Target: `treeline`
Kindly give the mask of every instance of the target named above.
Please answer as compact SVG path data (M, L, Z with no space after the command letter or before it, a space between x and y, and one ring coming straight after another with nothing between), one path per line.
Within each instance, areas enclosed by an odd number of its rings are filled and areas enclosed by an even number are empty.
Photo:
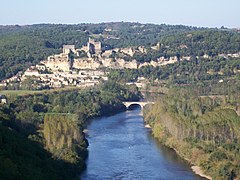
M50 55L60 53L63 44L74 44L80 47L83 43L87 41L88 36L84 32L80 32L76 31L76 28L72 29L70 25L34 25L32 26L6 26L0 27L0 36L1 40L0 45L0 81L4 78L13 76L18 72L24 70L30 66L38 63L42 60L46 59Z
M65 159L57 158L53 156L52 152L47 151L44 147L41 136L36 136L37 131L31 132L36 134L29 134L30 132L28 128L19 126L19 120L16 116L16 112L9 107L0 105L0 167L0 179L18 179L22 180L39 179L72 179L79 179L78 174L82 170L84 166L84 161L79 164L70 162ZM32 117L30 113L29 116L24 119L25 123L29 126L31 123L28 119ZM79 156L72 156L72 158ZM35 121L39 121L36 118ZM83 156L80 158L84 158Z
M61 49L64 44L73 44L78 48L82 47L82 45L87 43L88 37L97 34L97 35L101 34L107 36L114 36L119 40L113 40L105 38L102 36L98 37L101 42L109 48L130 46L135 45L146 45L152 42L153 38L156 41L155 33L166 34L176 33L178 31L183 31L191 29L191 28L183 26L152 25L143 25L136 23L104 23L102 24L80 24L76 25L50 24L44 24L24 26L0 26L0 36L1 40L0 45L0 80L14 75L18 72L24 70L30 66L38 63L38 62L47 58L47 56L61 52ZM113 31L107 33L104 29L112 29ZM139 32L141 32L141 36L138 36ZM148 30L143 33L144 29Z
M92 117L100 116L115 113L115 111L121 111L125 109L125 107L122 103L122 101L138 101L141 96L136 86L127 86L125 87L117 83L112 81L108 81L96 88L89 89L85 90L68 90L56 91L52 93L40 93L32 95L26 95L22 96L12 97L10 104L9 104L16 114L17 118L23 123L22 127L28 127L23 124L28 124L36 126L43 121L41 114L48 113L64 113L77 114L79 118L79 123L82 124L88 119ZM29 128L29 132L34 131L30 126Z
M225 31L221 30L190 27L181 25L161 25L118 22L120 23L83 24L72 25L56 24L45 24L22 26L0 26L0 36L1 40L0 45L0 80L14 75L18 72L24 70L30 66L38 63L38 62L47 58L47 56L61 52L62 45L67 44L73 44L78 48L87 43L89 37L93 37L101 41L105 49L135 46L147 46L149 54L145 55L141 54L137 54L133 57L142 63L163 56L167 57L175 55L197 55L208 54L212 56L218 53L224 53L239 52L239 33L230 31ZM162 44L161 48L156 51L151 50L151 46L155 45L160 42ZM125 59L129 60L132 58L126 56ZM184 44L188 48L182 48Z
M0 112L0 124L4 131L1 130L0 137L0 156L1 160L0 171L0 179L5 179L13 177L13 179L45 179L67 179L78 178L79 173L84 167L84 161L87 156L87 149L88 144L82 132L85 124L89 118L116 113L120 111L124 111L126 107L122 103L122 101L129 100L139 100L140 96L135 86L127 88L113 82L108 82L95 89L83 90L66 90L42 93L20 96L10 96L8 105L1 105ZM16 172L11 175L12 171ZM44 150L43 147L49 151Z
M179 34L175 35L165 36L160 39L160 43L162 46L159 51L165 56L202 56L205 54L211 57L213 57L219 54L238 53L240 50L240 34L232 31L228 31L216 30L210 29L212 30L202 30L184 33Z
M234 93L234 98L230 99L226 96L199 97L196 93L185 88L171 89L169 94L161 97L153 107L149 108L144 111L144 117L153 129L153 133L161 142L170 147L173 148L183 157L190 160L194 164L200 166L204 171L215 179L238 179L240 176L240 158L239 154L240 148L239 144L240 138L240 117L236 114L239 113L240 93ZM240 86L238 86L238 91L240 90Z
M76 171L79 171L78 167L75 167L73 164L65 162L65 161L52 158L52 154L47 151L40 145L28 139L20 133L16 131L9 127L5 124L7 120L7 114L3 114L4 110L0 107L1 120L0 129L0 179L17 179L21 180L40 179L44 179L48 180L53 179L80 179L76 175ZM4 115L5 117L1 116Z
M150 46L156 45L157 42L159 46L155 49L151 49L149 45L147 45L147 53L136 53L132 56L125 55L123 58L127 61L137 60L137 61L142 63L146 62L150 62L152 60L156 60L161 57L169 58L176 56L180 61L180 58L185 56L191 57L193 61L198 57L208 56L208 59L212 59L221 54L224 56L228 54L234 54L240 52L240 37L239 33L232 31L221 31L216 29L198 30L181 32L169 35L163 35L155 37L156 38L151 40L155 42Z
M119 22L121 23L108 23L96 25L94 26L102 26L103 31L100 31L101 34L110 36L111 37L106 39L100 38L105 44L109 44L111 47L116 48L120 48L134 46L145 46L149 48L151 46L156 45L161 37L169 35L178 34L184 32L186 32L203 29L201 28L192 27L180 25L169 25L163 24L159 25L151 24L129 23ZM111 31L105 32L104 29L111 29Z
M108 76L111 79L119 82L124 81L126 82L137 81L138 77L144 77L148 79L152 82L156 81L171 85L184 85L189 86L193 84L195 85L197 84L200 86L208 88L204 94L208 94L211 90L210 86L214 86L214 84L218 84L218 86L222 86L222 92L218 92L223 94L227 92L227 88L230 86L235 86L231 82L235 80L238 81L240 75L239 70L240 72L240 59L238 58L227 59L221 58L215 58L211 60L207 59L202 59L200 58L198 59L195 58L190 61L184 60L186 61L180 61L177 63L164 66L155 67L151 66L146 66L139 69L111 70ZM223 79L223 83L218 83Z

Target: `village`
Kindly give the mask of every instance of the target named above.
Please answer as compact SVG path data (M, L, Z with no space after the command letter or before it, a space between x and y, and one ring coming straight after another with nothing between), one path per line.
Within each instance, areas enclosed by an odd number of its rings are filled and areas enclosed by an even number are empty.
M14 76L1 82L0 83L0 87L8 87L17 84L21 87L23 83L30 79L36 81L35 90L55 88L59 88L68 86L85 87L95 86L101 82L109 80L107 76L109 69L136 69L145 66L151 66L155 67L175 63L178 61L189 60L192 58L189 56L179 58L175 56L167 58L163 57L147 62L140 63L135 59L126 61L124 57L133 57L135 53L143 54L147 54L147 50L144 46L124 48L117 48L108 50L104 50L101 43L90 38L86 45L79 49L76 49L74 45L63 45L62 53L50 56L45 60L34 66L29 67L25 72L19 72ZM219 57L240 57L239 53L234 54L220 54ZM150 48L154 50L161 48L160 43ZM135 82L136 85L140 87L142 86L141 82ZM209 58L206 54L202 58ZM34 86L33 82L30 86Z
M17 83L21 87L24 81L31 78L37 81L37 85L36 89L57 88L69 86L86 87L93 86L98 84L102 81L108 81L107 73L108 75L108 69L125 69L123 68L136 69L145 66L149 65L158 66L160 61L164 65L168 63L173 63L177 61L176 57L171 58L166 61L164 58L160 58L158 62L151 61L150 63L139 63L135 60L131 61L127 61L121 58L117 58L113 57L113 54L122 54L132 56L137 52L144 53L148 53L144 47L115 49L103 51L101 42L98 42L93 39L89 38L87 45L88 46L84 46L80 49L76 49L74 45L64 45L63 48L62 53L55 55L50 56L45 60L34 66L29 67L25 72L19 72L14 76L8 79L3 80L0 84L0 86L5 87L12 86ZM138 86L142 86L141 84L137 83Z

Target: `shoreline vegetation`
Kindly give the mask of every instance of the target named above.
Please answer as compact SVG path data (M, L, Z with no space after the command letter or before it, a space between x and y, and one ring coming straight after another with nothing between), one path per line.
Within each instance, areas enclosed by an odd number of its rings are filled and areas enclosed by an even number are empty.
M134 86L122 86L114 82L108 81L101 85L97 88L84 90L74 89L59 91L54 91L39 93L19 95L14 96L9 99L8 104L0 105L0 127L7 131L16 133L10 137L14 138L20 136L24 141L28 142L29 146L26 145L26 150L28 153L23 152L19 154L14 152L20 150L23 145L19 141L10 142L11 140L6 137L4 133L0 132L0 148L0 155L3 151L3 156L0 156L0 161L5 163L0 166L0 177L6 179L12 174L12 179L28 179L27 173L34 170L35 175L31 175L33 179L48 179L45 177L54 177L51 179L77 179L82 170L85 169L85 160L88 154L87 150L88 142L83 131L86 124L92 118L104 116L123 111L127 108L122 103L122 101L138 101L140 97L138 89ZM11 168L14 169L14 173L7 173ZM51 171L46 171L45 166L51 169ZM30 161L31 166L24 163ZM58 169L64 169L61 173ZM29 150L34 147L34 151ZM47 174L52 172L52 176ZM36 146L31 145L33 142ZM14 157L11 153L15 153ZM22 167L25 168L23 172ZM17 159L23 159L20 161Z
M212 180L212 177L211 177L205 173L204 172L201 168L201 167L196 165L189 159L183 156L180 155L182 154L178 152L176 148L172 148L178 155L189 163L190 163L190 166L193 172L198 175L207 179Z
M83 168L88 144L83 132L89 119L112 114L126 110L123 101L137 101L142 97L136 86L125 86L127 82L136 83L141 82L148 95L150 86L155 86L154 91L161 89L161 96L153 106L143 113L147 128L152 127L153 134L162 144L178 151L179 156L187 159L194 164L193 168L197 173L210 175L213 179L224 180L240 179L240 82L240 62L240 32L235 29L199 28L180 25L162 25L116 22L109 23L68 25L64 24L40 24L24 26L0 26L0 58L1 62L0 71L0 81L12 77L14 82L0 83L0 95L7 96L8 103L4 105L0 104L0 136L0 163L0 179L66 179L78 179L75 165L79 162ZM63 89L40 90L50 87L39 87L39 82L36 78L28 79L22 84L14 77L30 67L34 66L51 55L59 54L62 50L63 45L74 45L77 49L85 46L90 37L102 43L103 50L114 61L120 61L153 64L136 69L111 69L108 75L108 82L102 85L102 80L97 88L81 89L73 87L67 87ZM166 66L154 66L155 59L161 62L168 61ZM79 58L86 58L86 54L80 51ZM92 52L93 60L98 60L98 56ZM68 128L73 128L76 136L70 133ZM73 143L76 139L80 139L79 146ZM115 49L125 49L121 53L113 51ZM169 64L173 60L177 60L177 63ZM120 85L116 81L125 85Z
M240 124L240 118L237 113L235 105L237 104L237 91L224 99L222 98L199 97L190 90L188 89L181 88L177 89L171 89L168 94L159 98L154 105L146 105L143 113L145 122L152 127L152 133L162 144L175 150L178 155L188 161L191 165L192 170L197 174L209 179L228 180L238 179L240 175L239 164L240 160L239 151L239 143L240 134L239 130Z
M192 162L188 159L180 155L180 153L176 150L178 149L172 148L170 149L172 149L176 152L178 156L179 156L185 160L190 163L190 166L193 172L198 175L207 179L212 180L212 176L211 178L210 176L205 174L201 168L201 167L194 165L193 162ZM145 124L145 125L144 127L152 130L152 128L149 124ZM158 139L158 137L154 136L154 133L153 135L154 137ZM167 146L168 147L170 148L171 147ZM165 143L164 145L166 146Z

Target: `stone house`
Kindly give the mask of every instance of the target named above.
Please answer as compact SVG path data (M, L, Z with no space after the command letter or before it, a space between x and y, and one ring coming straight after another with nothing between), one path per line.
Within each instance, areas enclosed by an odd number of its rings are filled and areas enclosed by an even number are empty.
M4 95L0 95L0 104L6 104L7 102L7 97Z

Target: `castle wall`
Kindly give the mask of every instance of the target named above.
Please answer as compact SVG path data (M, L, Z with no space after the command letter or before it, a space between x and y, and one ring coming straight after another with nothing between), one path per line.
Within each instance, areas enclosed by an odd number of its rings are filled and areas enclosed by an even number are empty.
M102 62L102 66L105 67L110 67L113 62L113 60L109 58L105 58L107 59L103 59Z
M100 68L101 64L99 62L88 60L90 59L75 59L74 63L73 64L73 68L80 69L95 69Z
M70 69L70 64L68 60L62 61L64 60L59 61L61 60L49 60L41 62L44 63L46 67L54 71L61 70L65 71L69 71Z

